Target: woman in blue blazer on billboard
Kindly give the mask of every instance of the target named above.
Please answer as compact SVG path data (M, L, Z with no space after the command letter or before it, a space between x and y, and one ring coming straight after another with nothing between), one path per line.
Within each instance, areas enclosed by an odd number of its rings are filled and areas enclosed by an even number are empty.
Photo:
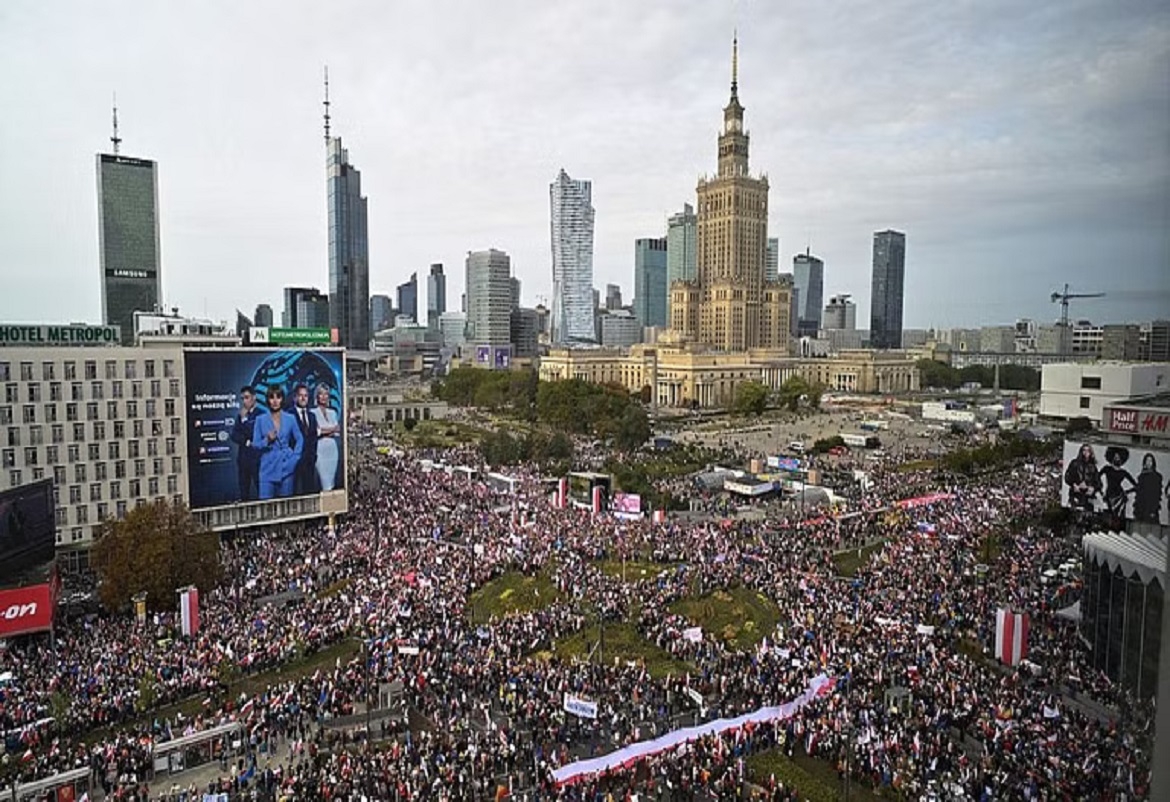
M294 474L304 446L303 438L295 417L283 409L284 391L278 386L269 386L266 396L270 414L260 416L256 419L252 447L260 452L259 465L259 496L261 500L292 496L293 490Z

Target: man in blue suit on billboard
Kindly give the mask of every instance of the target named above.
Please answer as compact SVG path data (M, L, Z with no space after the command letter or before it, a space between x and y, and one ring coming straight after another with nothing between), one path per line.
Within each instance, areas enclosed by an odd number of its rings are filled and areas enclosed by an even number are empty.
M262 411L256 403L255 389L248 384L240 389L241 405L238 414L234 421L230 436L232 441L238 446L237 457L239 492L239 500L246 502L256 500L257 495L259 464L260 454L252 446L255 423Z
M288 497L293 494L294 477L304 446L304 440L294 415L283 410L284 392L279 386L270 386L267 391L268 414L262 415L256 420L252 448L259 453L259 498L263 500L275 498Z
M317 419L310 407L310 392L306 385L298 384L294 390L294 403L293 412L303 439L304 445L294 478L294 495L304 495L319 492L316 470L318 433Z

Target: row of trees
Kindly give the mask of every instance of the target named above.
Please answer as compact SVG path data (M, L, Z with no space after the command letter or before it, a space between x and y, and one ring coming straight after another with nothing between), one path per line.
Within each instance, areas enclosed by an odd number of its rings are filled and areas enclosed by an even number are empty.
M555 475L567 472L572 464L574 448L571 438L562 432L532 432L515 436L502 428L484 435L479 445L485 460L491 465L513 465L532 462L538 463Z
M922 387L946 389L955 389L967 383L976 383L985 388L993 388L995 383L995 367L980 365L970 365L960 369L928 358L917 360L916 365L920 372ZM1038 370L1020 365L1008 364L1000 366L1000 389L1023 391L1037 391L1040 387L1040 374Z
M1059 452L1060 442L1056 440L1037 440L1015 435L1001 434L995 443L988 443L972 448L955 449L942 457L942 466L948 470L967 475L980 474L1023 458L1055 458Z
M773 395L765 385L756 381L746 381L737 386L732 411L737 414L760 416L768 407L770 402L774 402L783 408L792 411L797 411L802 404L814 409L819 408L824 387L818 384L810 383L800 376L792 376L786 380Z

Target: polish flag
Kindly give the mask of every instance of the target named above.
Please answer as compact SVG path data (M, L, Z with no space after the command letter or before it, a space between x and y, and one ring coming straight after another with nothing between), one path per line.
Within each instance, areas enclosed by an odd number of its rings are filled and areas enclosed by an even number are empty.
M599 486L594 486L592 490L592 510L595 515L601 513L602 509L602 488Z
M184 636L192 637L197 634L200 625L198 603L198 590L194 587L189 587L180 592L180 600L179 604L181 621L181 629Z
M560 509L564 509L567 507L568 493L568 479L564 477L559 479L555 506Z
M995 657L1007 665L1016 666L1028 655L1028 639L1029 617L1026 613L1016 613L1007 608L1000 608L996 615Z
M665 510L655 510L653 514L653 521L656 523L664 523L666 520L666 514Z

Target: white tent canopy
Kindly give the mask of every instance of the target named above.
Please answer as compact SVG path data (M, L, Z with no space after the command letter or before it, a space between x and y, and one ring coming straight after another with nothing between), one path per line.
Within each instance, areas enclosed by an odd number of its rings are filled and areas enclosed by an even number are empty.
M1119 568L1127 578L1136 573L1145 585L1155 580L1166 590L1167 542L1155 536L1113 532L1096 532L1083 536L1082 544L1087 561L1106 564L1113 572Z

